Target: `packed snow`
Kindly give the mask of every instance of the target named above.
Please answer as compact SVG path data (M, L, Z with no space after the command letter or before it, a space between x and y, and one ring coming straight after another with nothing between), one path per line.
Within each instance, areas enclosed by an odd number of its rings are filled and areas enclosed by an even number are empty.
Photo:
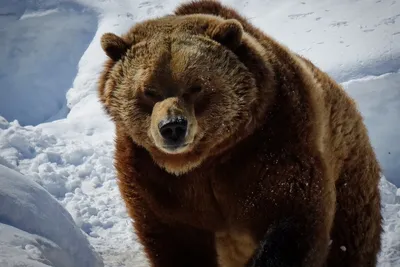
M18 266L25 260L30 263L29 266L46 266L50 265L59 267L80 266L102 267L103 265L101 258L93 250L87 239L83 234L79 227L75 224L71 216L66 209L43 188L18 172L0 164L0 184L2 185L0 189L0 260L1 266Z
M113 148L114 127L103 111L97 99L96 84L105 56L100 47L99 38L105 32L123 33L136 22L169 13L182 1L174 0L161 1L109 0L105 1L75 0L55 0L25 1L1 0L0 6L0 122L0 266L103 266L147 266L141 245L137 241L116 184L115 170L113 166ZM256 25L295 51L306 56L334 77L355 99L364 117L375 149L383 168L381 186L384 221L383 249L379 259L379 267L400 266L400 191L395 185L400 186L400 130L398 120L400 109L400 2L392 0L367 0L359 1L309 0L253 1L224 0L244 14Z
M0 83L1 87L0 108L0 114L10 121L16 119L23 125L36 125L45 121L50 121L67 116L67 111L65 95L77 73L76 67L81 57L91 40L97 28L97 19L95 13L84 6L65 1L23 1L1 0L0 5L0 46L3 50L0 54ZM50 79L43 79L43 77L53 77Z

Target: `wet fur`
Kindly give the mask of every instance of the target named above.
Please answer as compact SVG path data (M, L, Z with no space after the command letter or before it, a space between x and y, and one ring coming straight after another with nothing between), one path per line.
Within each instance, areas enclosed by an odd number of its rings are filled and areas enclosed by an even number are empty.
M216 146L203 143L201 163L196 151L182 156L165 155L154 149L146 149L147 144L133 141L130 127L140 124L144 118L122 112L129 104L122 91L128 90L121 82L122 70L118 65L123 61L110 59L106 64L99 85L99 97L116 124L116 165L120 189L140 240L144 246L152 267L183 266L234 267L238 266L277 267L301 266L308 267L374 267L380 246L381 223L380 200L378 186L380 170L365 127L355 104L338 84L309 61L293 53L253 26L235 11L214 1L198 1L181 5L171 17L186 20L185 14L198 14L198 21L179 24L192 34L207 30L208 21L218 21L222 19L236 19L244 29L244 43L234 44L232 51L252 73L251 82L259 89L247 104L251 106L251 120L240 125L228 139L220 133L214 135L214 140L225 140ZM128 45L138 43L151 32L156 34L159 27L156 20L143 27L138 26L122 37ZM147 129L135 129L135 140L147 140ZM171 169L177 168L179 176L165 170L163 160L168 161ZM211 118L206 122L212 124L221 123ZM226 117L230 119L230 110L226 110ZM346 246L346 251L341 251L340 246Z

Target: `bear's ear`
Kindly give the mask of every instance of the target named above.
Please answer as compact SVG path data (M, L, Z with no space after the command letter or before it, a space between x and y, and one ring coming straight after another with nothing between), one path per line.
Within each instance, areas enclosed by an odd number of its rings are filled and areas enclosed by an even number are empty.
M128 50L128 46L124 40L120 37L112 33L105 33L101 38L101 44L102 48L109 58L110 58L115 61L119 60L126 52Z
M233 50L237 48L241 43L242 42L243 28L241 24L238 20L234 19L228 19L218 24L211 30L210 35L211 38L225 46Z

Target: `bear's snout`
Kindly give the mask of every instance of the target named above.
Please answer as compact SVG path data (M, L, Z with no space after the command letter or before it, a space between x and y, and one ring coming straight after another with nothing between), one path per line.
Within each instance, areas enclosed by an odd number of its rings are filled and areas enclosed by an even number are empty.
M165 147L171 149L175 149L179 147L184 146L185 138L187 134L188 122L186 118L182 116L178 116L162 120L158 125L158 127L160 134L164 140Z
M193 112L193 107L192 107L177 97L171 97L155 104L151 117L150 136L156 147L160 150L168 154L177 154L184 153L193 148L195 135L198 133L197 122Z

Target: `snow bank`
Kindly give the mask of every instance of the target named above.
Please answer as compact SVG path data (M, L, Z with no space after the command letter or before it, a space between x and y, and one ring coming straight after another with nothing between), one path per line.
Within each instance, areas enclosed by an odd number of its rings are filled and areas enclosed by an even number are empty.
M68 267L72 266L99 267L103 266L102 262L98 255L93 251L89 243L81 231L75 224L69 213L45 190L19 173L4 166L0 165L0 217L0 260L1 266L13 266L20 265L23 261L26 266L43 266Z
M248 17L254 24L258 25L265 31L297 52L306 56L324 70L329 72L337 81L342 82L370 75L375 76L400 70L400 1L365 0L361 1L345 0L338 1L330 0L321 0L295 1L291 0L271 1L251 1L223 0L222 2L228 3L236 7Z
M21 125L36 125L43 122L65 117L68 111L66 104L65 94L72 84L73 80L77 73L76 67L83 53L92 39L97 27L97 19L95 13L82 6L73 2L63 1L24 1L2 0L0 4L0 67L0 114L10 121L17 119Z
M397 187L387 181L385 177L382 177L380 185L381 194L382 198L382 211L384 220L384 224L383 226L384 232L382 236L382 248L380 256L378 259L378 267L396 267L400 266L400 189L397 189Z
M114 148L111 136L102 137L99 133L91 135L86 132L75 133L74 124L63 121L48 123L47 127L53 126L56 132L60 131L59 136L50 134L50 129L43 130L39 127L23 127L15 122L10 123L5 122L4 130L0 130L0 161L20 171L39 184L59 201L71 215L77 226L84 231L91 243L103 258L107 266L121 266L121 263L136 263L132 266L143 266L143 260L141 246L137 243L131 227L131 221L127 214L116 184L115 170L113 164L113 154ZM60 231L60 235L69 233Z
M348 93L356 100L360 110L365 120L373 146L384 171L385 177L397 185L400 185L400 124L398 124L400 112L400 72L395 72L377 76L368 76L360 79L348 81L343 84Z

